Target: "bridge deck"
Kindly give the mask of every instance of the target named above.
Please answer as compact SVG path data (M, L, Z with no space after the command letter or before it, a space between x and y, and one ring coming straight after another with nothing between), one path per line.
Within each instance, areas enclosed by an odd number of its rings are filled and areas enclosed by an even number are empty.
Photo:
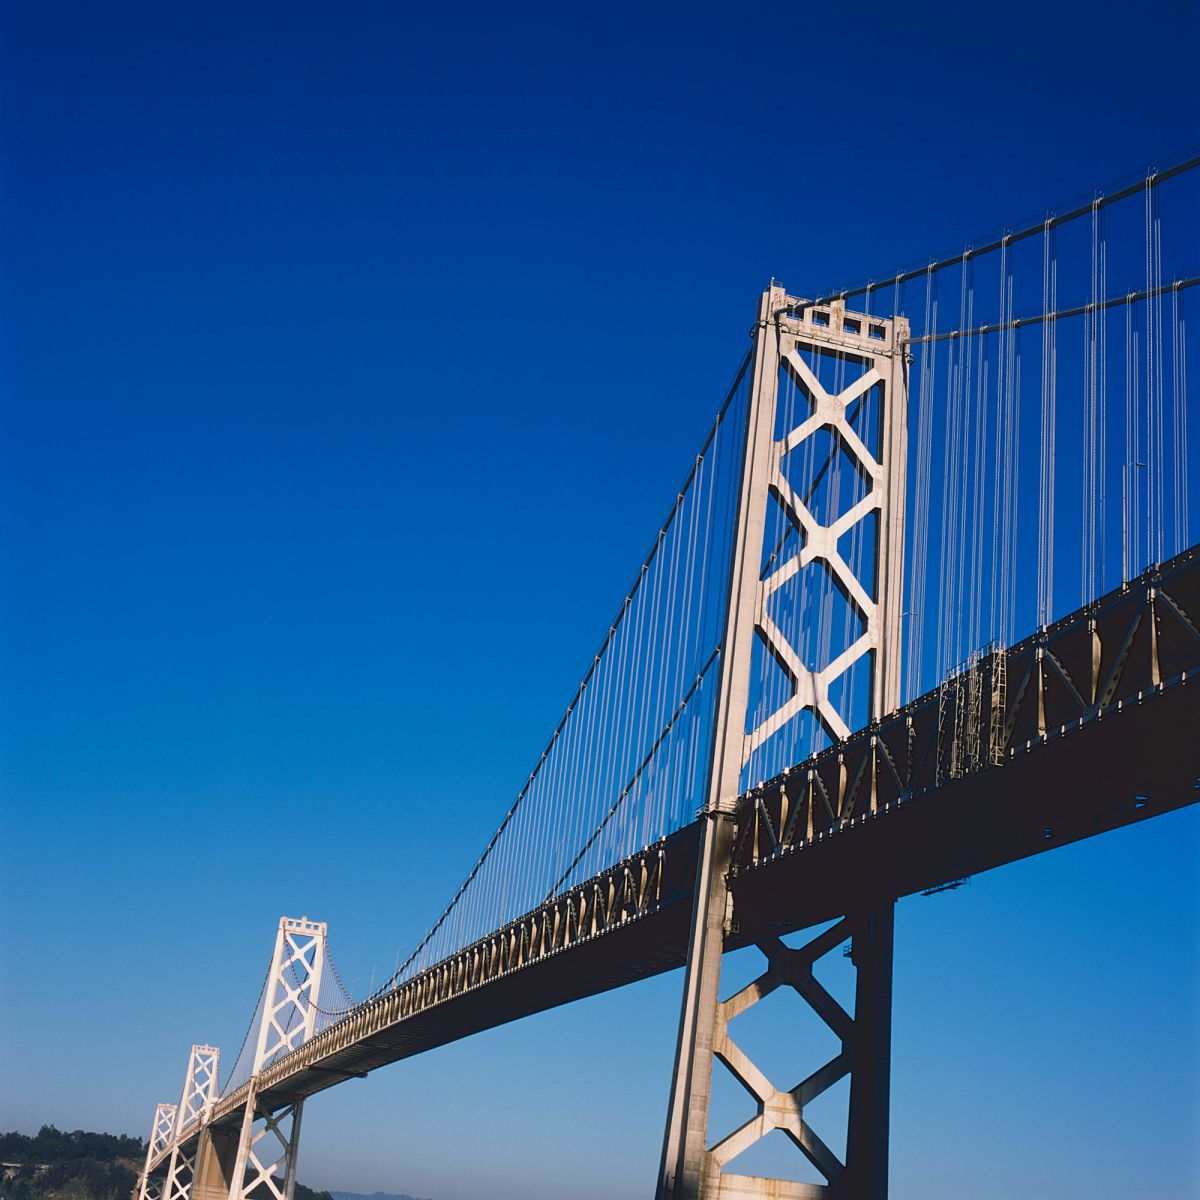
M1200 568L1200 551L1193 550L1005 652L982 659L972 670L742 799L732 881L735 927L730 950L750 939L750 929L798 930L887 896L900 897L1200 801ZM275 1108L371 1070L500 1024L678 967L685 958L700 825L698 821L357 1010L261 1072L258 1095ZM220 1126L238 1121L250 1089L245 1085L216 1104L211 1120Z

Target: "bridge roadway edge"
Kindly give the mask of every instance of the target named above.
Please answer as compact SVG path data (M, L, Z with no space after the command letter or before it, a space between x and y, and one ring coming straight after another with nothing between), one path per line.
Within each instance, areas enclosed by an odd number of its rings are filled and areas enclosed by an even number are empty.
M1200 802L1200 548L1195 548L1004 653L1011 671L1024 680L1007 706L1003 761L948 779L938 774L942 711L937 690L742 798L738 819L742 827L731 873L732 923L725 950L735 950L767 932L788 933ZM258 1104L274 1110L382 1066L502 1024L674 969L686 960L700 826L698 820L574 890L580 913L560 944L506 960L465 984L425 989L403 1013L358 1035L352 1024L369 1005L262 1071ZM821 775L825 793L839 795L840 820L830 813L798 838L759 834L783 826L781 784L787 787L794 819L803 802L805 779ZM627 907L610 891L613 881L650 861L662 861L653 896L642 894ZM221 1130L240 1121L248 1090L244 1086L216 1103L208 1124ZM546 907L489 936L494 944L540 916L545 923ZM1089 668L1097 683L1090 704L1070 680L1085 680ZM607 915L588 897L610 887ZM436 967L402 986L411 989L440 971ZM188 1145L201 1131L194 1125L180 1141ZM1028 726L1035 713L1046 733ZM563 907L567 893L547 905Z
M739 928L787 933L829 920L888 895L897 899L1199 802L1200 744L1184 732L1200 728L1200 679L1179 679L1123 708L1119 717L1069 730L1006 764L947 783L907 801L830 831L817 840L736 875L732 883L734 927L727 942L727 953L752 942ZM669 971L685 964L692 896L677 892L675 898L643 916L435 1004L329 1056L262 1093L262 1102L279 1107L380 1067L506 1023ZM682 882L693 862L700 827L697 821L667 840ZM214 1114L215 1125L239 1120L240 1106Z
M668 899L645 914L597 934L440 1001L322 1059L320 1065L309 1067L261 1093L264 1104L281 1106L377 1068L521 1018L676 969L686 961L699 824L691 824L662 841L672 867ZM238 1108L218 1113L215 1120L235 1120Z

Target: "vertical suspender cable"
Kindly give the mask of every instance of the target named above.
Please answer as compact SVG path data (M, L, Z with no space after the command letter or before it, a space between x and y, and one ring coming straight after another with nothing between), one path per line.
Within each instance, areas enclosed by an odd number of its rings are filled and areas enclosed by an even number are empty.
M991 561L988 625L992 638L999 638L1000 592L1000 574L1002 559L1003 474L1007 433L1005 422L1005 407L1004 403L1007 359L1007 343L1012 332L1008 329L1009 315L1007 289L1009 269L1009 244L1006 236L1001 239L999 266L999 294L994 427L994 448L992 502Z
M1146 513L1147 523L1147 555L1152 559L1157 559L1156 540L1159 521L1157 498L1160 476L1158 467L1159 441L1155 418L1156 411L1155 398L1156 382L1155 359L1155 303L1152 290L1154 286L1154 208L1153 199L1156 194L1153 184L1154 177L1152 173L1146 177L1144 193L1144 260L1146 297L1145 308L1145 324L1146 463L1147 479Z
M914 531L910 641L908 660L908 679L907 698L911 700L919 693L922 674L922 654L926 614L925 609L927 590L927 556L929 536L929 506L932 466L933 365L936 359L937 343L923 341L920 345L920 359L917 396L917 464L914 501ZM936 302L934 296L934 274L928 271L925 277L925 298L921 338L926 338L936 329Z
M1012 642L1016 616L1017 594L1017 547L1020 528L1019 514L1020 496L1020 420L1022 393L1022 354L1021 327L1014 329L1013 347L1013 365L1010 375L1013 398L1009 423L1014 431L1011 443L1010 475L1012 482L1011 499L1006 509L1007 516L1010 522L1010 535L1007 540L1008 554L1006 625L1001 638L1007 646Z
M1148 347L1153 359L1153 389L1147 399L1153 402L1154 456L1154 493L1155 499L1153 529L1155 562L1162 562L1166 519L1164 505L1166 466L1166 449L1164 432L1164 410L1162 308L1162 258L1160 193L1157 174L1151 176L1147 186L1147 199L1150 218L1151 277L1148 301L1148 309L1153 319L1153 337Z
M1188 495L1188 462L1186 342L1186 332L1183 290L1177 285L1171 289L1172 361L1172 392L1174 421L1173 436L1175 455L1174 523L1177 552L1189 546Z
M973 544L971 582L971 623L969 649L976 650L980 646L984 584L982 570L984 547L986 457L988 452L987 435L986 405L988 394L988 370L990 361L987 355L987 336L982 334L978 339L975 391L976 448L974 470L974 499Z
M1055 450L1056 355L1055 324L1057 264L1056 260L1055 233L1052 221L1048 216L1043 229L1043 291L1041 413L1041 450L1040 509L1038 559L1039 576L1038 593L1038 623L1043 626L1049 623L1052 614Z
M1097 444L1095 490L1096 519L1095 524L1098 547L1098 563L1092 563L1097 572L1093 596L1104 589L1106 566L1107 503L1106 496L1107 416L1107 337L1108 319L1106 310L1095 313L1097 318L1095 379L1097 392L1096 405L1096 438ZM1107 297L1107 249L1106 210L1097 203L1093 216L1098 225L1097 282L1096 292L1100 300Z
M1081 604L1086 604L1095 594L1096 521L1097 473L1098 461L1097 414L1098 326L1103 319L1098 288L1099 226L1099 205L1094 202L1092 212L1089 270L1090 274L1089 304L1083 319L1083 444L1084 457L1082 475L1081 534L1080 540L1081 560L1080 590Z

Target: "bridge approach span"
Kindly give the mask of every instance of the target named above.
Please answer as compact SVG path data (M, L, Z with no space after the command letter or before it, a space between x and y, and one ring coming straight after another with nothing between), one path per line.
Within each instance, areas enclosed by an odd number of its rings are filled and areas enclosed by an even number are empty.
M1195 548L1011 648L980 656L941 687L742 797L737 818L729 949L828 920L887 898L909 895L1200 800L1200 746L1191 732L1200 727L1200 548ZM345 1080L495 1026L682 966L687 956L700 830L700 819L405 983L372 999L263 1070L257 1081L257 1103L267 1110L287 1106ZM250 1090L246 1084L215 1103L208 1124L226 1128L240 1123ZM199 1121L180 1140L198 1137Z

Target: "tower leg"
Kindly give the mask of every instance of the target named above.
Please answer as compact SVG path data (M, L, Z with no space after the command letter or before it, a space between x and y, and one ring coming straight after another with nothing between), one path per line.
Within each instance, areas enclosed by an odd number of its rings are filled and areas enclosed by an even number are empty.
M283 1194L282 1200L293 1200L296 1177L300 1128L303 1109L303 1101L298 1101L294 1106L292 1112L291 1126L288 1143Z
M894 932L894 901L888 900L858 919L858 927L852 941L852 957L857 970L854 1025L855 1031L847 1138L847 1157L844 1192L846 1200L885 1200L888 1188L892 990Z
M658 1200L694 1200L699 1196L707 1133L709 1098L711 1087L713 1041L719 996L720 969L725 937L725 916L728 902L727 875L732 845L733 828L730 816L715 812L706 820L703 834L696 903L705 907L694 917L666 1135L657 1190Z

